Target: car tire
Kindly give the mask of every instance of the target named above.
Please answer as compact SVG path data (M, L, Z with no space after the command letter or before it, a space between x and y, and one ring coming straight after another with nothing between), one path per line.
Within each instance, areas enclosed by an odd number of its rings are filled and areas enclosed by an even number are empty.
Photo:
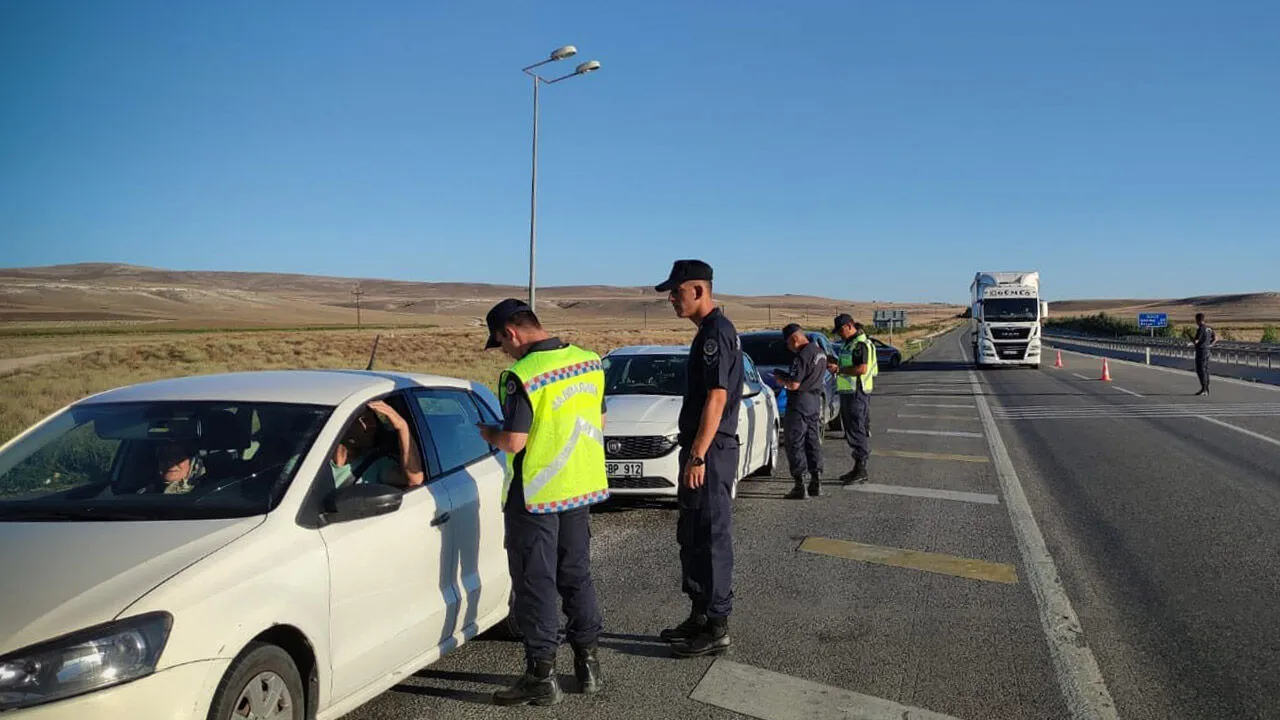
M240 709L252 706L255 700L262 701L278 693L279 698L271 708L258 707L258 716L281 720L304 720L307 701L301 676L291 656L279 646L255 641L249 645L231 665L216 690L208 720L231 720L245 716ZM261 710L276 714L261 715Z
M892 355L889 364L889 368L894 369L898 368L901 364L901 355L896 353Z

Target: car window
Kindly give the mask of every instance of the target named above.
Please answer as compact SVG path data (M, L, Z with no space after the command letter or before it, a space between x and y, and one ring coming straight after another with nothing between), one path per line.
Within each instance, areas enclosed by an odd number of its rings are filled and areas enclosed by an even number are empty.
M260 403L175 402L95 403L68 409L0 453L0 520L38 517L42 519L165 520L252 516L268 512L290 483L300 459L307 451L332 410L313 406Z
M768 367L789 367L792 361L793 354L787 346L780 332L769 332L765 333L753 333L741 336L742 352L753 360L755 364Z
M750 357L745 354L743 355L744 373L744 389L743 393L744 397L751 397L762 391L763 387L763 382Z
M494 450L479 434L476 425L481 422L491 423L495 420L483 418L475 400L470 392L457 389L429 389L416 392L415 399L421 411L439 461L438 475L447 474L491 454Z
M605 358L605 396L624 395L652 395L681 396L686 391L688 355L666 354L625 354Z

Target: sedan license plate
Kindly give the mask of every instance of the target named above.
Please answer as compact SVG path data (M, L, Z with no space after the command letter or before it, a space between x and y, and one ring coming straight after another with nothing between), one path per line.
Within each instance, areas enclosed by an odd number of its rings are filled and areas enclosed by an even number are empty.
M606 473L609 478L639 478L643 476L643 464L638 462L610 462L606 464Z

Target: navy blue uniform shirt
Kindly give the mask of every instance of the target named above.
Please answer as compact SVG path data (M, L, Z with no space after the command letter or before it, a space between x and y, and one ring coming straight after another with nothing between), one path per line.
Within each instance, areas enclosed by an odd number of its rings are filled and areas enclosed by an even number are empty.
M709 390L720 388L726 390L728 398L716 433L732 436L737 434L744 378L741 346L736 328L720 308L716 308L702 321L691 345L687 363L687 387L678 421L679 443L682 447L689 448L696 437Z

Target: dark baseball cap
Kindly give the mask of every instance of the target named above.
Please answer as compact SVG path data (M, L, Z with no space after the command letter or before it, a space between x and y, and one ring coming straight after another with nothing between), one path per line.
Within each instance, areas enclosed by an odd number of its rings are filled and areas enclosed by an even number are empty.
M508 298L495 305L488 313L486 317L486 322L489 332L489 336L484 349L487 350L501 346L497 336L499 332L510 320L516 314L522 312L533 312L526 302L513 298Z
M695 259L687 259L674 261L668 280L654 287L656 291L667 292L684 282L697 280L712 281L713 273L711 266L703 261Z
M852 316L846 313L841 313L834 318L834 331L837 332L844 326L855 322Z
M802 330L802 328L799 324L791 323L782 328L782 335L784 339L789 338L793 334Z

